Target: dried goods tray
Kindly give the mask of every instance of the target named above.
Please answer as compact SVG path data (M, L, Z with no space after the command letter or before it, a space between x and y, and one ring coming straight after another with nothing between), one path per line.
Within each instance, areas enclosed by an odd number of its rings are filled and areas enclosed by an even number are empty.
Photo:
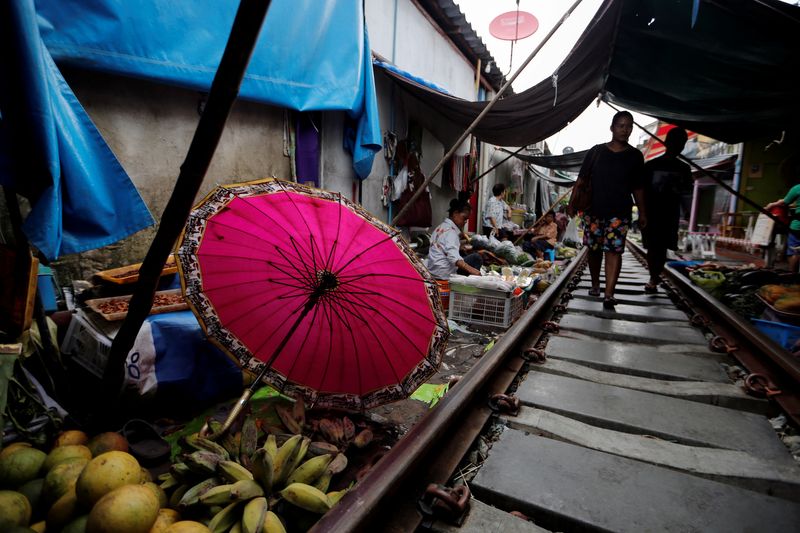
M128 310L128 306L131 296L122 296L87 300L86 305L101 316L106 320L111 321L120 320L126 317ZM157 314L183 310L188 309L188 305L184 298L180 289L170 289L172 290L159 291L155 293L154 300L154 304L149 314ZM161 299L163 303L159 302Z
M779 310L766 300L763 296L756 292L756 297L764 303L769 311L771 316L767 317L773 319L777 319L782 322L795 325L800 325L800 313L793 313Z
M139 273L142 263L138 263L98 272L94 275L96 278L109 283L120 285L129 284L138 281ZM177 265L174 255L171 254L168 259L161 272L161 276L173 274L177 273Z

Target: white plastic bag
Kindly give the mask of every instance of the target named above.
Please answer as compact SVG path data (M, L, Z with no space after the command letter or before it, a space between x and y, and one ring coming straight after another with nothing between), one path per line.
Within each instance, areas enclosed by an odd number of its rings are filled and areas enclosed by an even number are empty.
M575 243L579 243L579 239L577 225L573 216L569 221L562 238L562 242L570 241Z

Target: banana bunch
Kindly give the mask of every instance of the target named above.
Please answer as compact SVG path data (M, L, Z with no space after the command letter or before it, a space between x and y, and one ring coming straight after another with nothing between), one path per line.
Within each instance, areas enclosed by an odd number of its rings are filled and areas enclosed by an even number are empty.
M327 493L332 477L346 468L348 459L334 447L323 443L315 443L299 434L291 436L280 447L275 434L268 435L262 447L257 447L258 429L252 418L244 422L241 433L217 443L193 434L184 440L188 450L171 467L169 472L159 477L161 488L170 493L169 505L184 514L205 521L213 533L233 531L245 533L260 532L272 533L286 531L279 514L288 504L316 516L324 514L341 498L345 491Z
M341 419L335 419L323 418L319 420L318 425L319 432L327 442L332 444L342 449L346 449L351 443L358 448L365 448L373 439L373 432L368 428L356 433L355 424L346 416Z

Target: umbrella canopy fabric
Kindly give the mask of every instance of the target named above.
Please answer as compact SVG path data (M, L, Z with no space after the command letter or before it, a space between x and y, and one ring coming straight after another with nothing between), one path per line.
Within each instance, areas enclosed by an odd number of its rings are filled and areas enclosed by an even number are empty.
M341 195L277 179L217 187L190 213L177 255L185 296L210 338L252 373L266 372L264 380L288 394L302 394L311 405L362 410L406 397L435 372L441 361L449 331L435 281L398 232Z

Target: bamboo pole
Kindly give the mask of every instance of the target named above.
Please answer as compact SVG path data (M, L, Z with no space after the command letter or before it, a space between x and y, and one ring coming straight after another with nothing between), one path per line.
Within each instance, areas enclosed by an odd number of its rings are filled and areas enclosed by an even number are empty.
M442 168L445 162L450 159L457 149L499 100L500 98L532 60L583 0L576 0L569 8L562 17L510 78L502 86L487 105L462 134L459 138L447 152L439 161L424 182L415 192L403 208L397 214L390 223L394 225L427 188L430 183Z

